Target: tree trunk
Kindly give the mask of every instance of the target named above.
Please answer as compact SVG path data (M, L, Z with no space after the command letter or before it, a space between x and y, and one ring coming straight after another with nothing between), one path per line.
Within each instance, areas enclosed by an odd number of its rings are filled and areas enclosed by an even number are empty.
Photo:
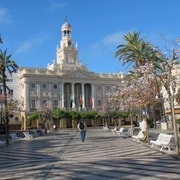
M5 122L6 120L5 124L7 125L5 125L6 137L6 144L9 144L9 120L8 113L6 113L5 117L6 115L5 119L6 118Z

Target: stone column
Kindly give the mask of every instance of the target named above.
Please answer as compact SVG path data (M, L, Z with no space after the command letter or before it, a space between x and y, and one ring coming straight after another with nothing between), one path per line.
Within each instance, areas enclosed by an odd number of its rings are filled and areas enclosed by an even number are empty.
M41 106L41 94L40 83L36 84L37 88L36 91L37 95L37 99L35 100L37 100L36 104L36 108L39 112L40 111L42 107Z
M95 85L91 84L91 95L92 107L93 109L95 107L94 100L94 86Z
M75 98L74 93L74 83L71 83L72 95L71 96L72 104L72 108L75 108L75 101L74 96Z
M64 108L64 83L62 83L61 86L61 103L60 108Z
M53 108L52 95L52 83L48 83L48 99L49 103L48 101L48 106L49 108Z
M64 83L62 83L61 86L61 103L60 107L63 108L64 108Z
M82 99L83 105L82 103L82 108L85 108L85 102L84 89L84 83L82 83L81 86L82 95Z
M26 79L24 82L24 98L25 96L24 101L24 107L25 111L30 111L29 102L29 88L28 90L29 86L28 88L28 83Z
M29 112L30 111L29 100L29 89L28 82L25 78L24 85L24 119L23 123L24 121L23 127L25 131L27 129L26 125L27 123L27 119L26 112Z

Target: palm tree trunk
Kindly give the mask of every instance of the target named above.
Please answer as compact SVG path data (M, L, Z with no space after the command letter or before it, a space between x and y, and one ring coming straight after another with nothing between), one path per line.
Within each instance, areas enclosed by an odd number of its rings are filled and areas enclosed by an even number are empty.
M1 72L3 72L2 77L3 90L4 96L4 102L5 116L5 126L6 140L6 144L9 144L9 118L8 114L9 114L7 106L8 102L7 104L7 91L6 87L7 89L6 80L5 69Z

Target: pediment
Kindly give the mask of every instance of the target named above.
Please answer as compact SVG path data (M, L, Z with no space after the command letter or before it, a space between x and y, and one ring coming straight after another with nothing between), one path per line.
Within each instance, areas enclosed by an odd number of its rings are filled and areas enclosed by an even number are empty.
M64 75L65 78L78 79L92 79L95 77L90 73L82 71L74 71L69 73L68 73Z

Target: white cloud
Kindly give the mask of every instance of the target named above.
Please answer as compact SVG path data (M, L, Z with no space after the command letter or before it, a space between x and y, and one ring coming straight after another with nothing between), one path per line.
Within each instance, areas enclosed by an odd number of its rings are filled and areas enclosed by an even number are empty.
M9 14L7 9L3 8L0 8L0 23L11 23L12 21Z
M43 35L36 35L38 36L31 38L33 39L28 39L23 42L22 43L18 48L17 47L16 53L23 53L29 51L33 49L34 49L38 48L36 47L42 44L46 41L49 36L50 35L44 34L46 35L41 34Z
M105 56L109 55L113 57L114 54L116 50L116 47L120 44L122 44L124 40L123 39L123 35L125 35L121 32L117 32L112 34L107 35L100 40L100 41L95 43L90 46L89 51L91 55L91 57L96 57L94 56L101 58Z
M116 46L120 44L123 43L123 37L124 33L120 32L117 32L113 34L110 34L104 37L102 40L103 45L108 46L113 46L111 45Z
M28 51L32 46L31 42L25 41L27 42L24 42L20 45L16 51L16 53L22 53Z

